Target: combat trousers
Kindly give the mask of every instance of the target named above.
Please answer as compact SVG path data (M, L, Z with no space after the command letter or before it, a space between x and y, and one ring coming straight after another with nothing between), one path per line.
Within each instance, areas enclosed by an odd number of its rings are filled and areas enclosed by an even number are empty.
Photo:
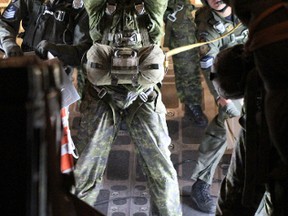
M200 179L211 185L212 184L213 178L216 168L225 152L227 147L227 131L226 127L225 122L229 117L225 111L219 106L218 113L212 120L209 124L205 132L204 137L200 144L198 151L198 159L195 168L192 173L191 179L195 180ZM239 111L241 110L241 104L240 100L232 101Z
M74 173L76 182L75 189L75 193L78 197L94 207L97 205L96 200L100 190L104 172L106 167L109 153L117 135L120 125L121 120L123 117L127 124L127 129L135 146L142 169L147 178L148 185L152 199L162 216L180 216L182 215L177 174L170 159L170 151L168 148L171 140L168 134L168 130L165 117L165 113L157 113L155 110L155 101L144 103L140 106L133 106L140 101L137 100L128 108L125 116L121 115L122 111L118 108L99 99L93 98L89 95L85 94L85 98L82 105L83 107L82 118L78 138L76 146L81 154L76 164ZM133 113L133 116L129 115Z
M202 105L202 95L203 89L201 83L200 69L198 64L199 60L199 56L197 51L191 50L193 51L188 51L172 56L173 60L175 79L175 83L177 91L177 94L181 102L181 103L195 105Z
M201 83L200 64L199 66L200 59L198 47L172 56L175 78L175 82L178 96L181 102L181 103L193 105L202 105L202 95L203 89ZM189 6L185 2L183 10L178 16L175 22L171 26L171 33L165 35L171 36L166 40L168 41L166 45L168 46L170 50L187 45L198 43L195 35L196 29L196 25L190 11Z

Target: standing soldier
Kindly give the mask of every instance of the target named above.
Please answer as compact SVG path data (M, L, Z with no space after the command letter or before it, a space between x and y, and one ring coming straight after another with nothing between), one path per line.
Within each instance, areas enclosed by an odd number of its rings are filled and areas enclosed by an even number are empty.
M193 171L191 178L196 181L192 187L191 194L193 202L203 212L215 212L215 205L209 191L217 165L225 152L227 145L226 138L227 140L226 128L224 123L227 119L240 115L241 105L239 101L231 100L227 100L219 96L218 93L210 79L211 67L215 58L219 51L228 47L245 42L247 37L247 28L243 26L240 26L231 34L219 40L200 47L200 64L210 91L214 97L219 108L218 113L211 122L206 130L204 137L199 147L199 154L195 169ZM203 42L212 40L220 37L233 29L239 23L239 19L232 13L232 9L221 1L215 0L203 0L202 2L204 6L197 11L195 17L195 21L198 28L197 30L197 34L199 41Z
M76 185L75 194L84 201L95 207L111 147L115 140L120 127L121 121L125 121L129 133L139 155L139 161L143 170L147 177L151 198L161 216L182 216L177 175L170 158L171 153L168 147L171 141L168 132L165 116L166 109L161 99L160 85L165 73L163 65L165 56L160 46L160 40L162 36L163 16L167 6L167 0L129 0L88 0L84 2L89 16L90 32L94 44L88 52L84 61L85 69L87 73L87 90L81 106L82 117L76 145L79 152L79 158L76 163L75 174Z
M181 103L185 104L185 116L194 121L195 125L205 127L207 126L208 120L202 110L202 90L199 63L199 54L198 49L191 49L191 50L177 54L172 56L175 76L176 87L179 99L180 99ZM194 7L189 0L169 0L167 9L164 16L165 26L165 30L164 47L168 47L172 49L183 46L196 43L196 38L195 34L196 28L192 14Z

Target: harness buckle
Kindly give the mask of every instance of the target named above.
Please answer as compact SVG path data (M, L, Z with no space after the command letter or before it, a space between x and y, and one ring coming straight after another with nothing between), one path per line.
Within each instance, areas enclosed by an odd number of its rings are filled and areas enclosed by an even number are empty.
M141 41L141 35L135 31L130 31L128 32L121 32L115 33L114 38L114 40L117 45L117 46L126 45L130 46L135 44ZM112 42L113 41L113 37L112 35L108 35L108 40L109 38Z
M175 22L177 20L176 16L178 12L182 10L184 7L184 5L182 5L178 4L174 12L168 15L167 17L171 22Z
M136 4L134 6L136 11L138 15L143 15L146 11L145 12L144 2L143 2L139 4L134 3Z
M67 12L58 10L54 12L54 17L57 21L61 21L61 23L64 19L66 13Z
M99 92L98 91L98 96L101 100L107 93L107 90L106 92L105 88L101 88Z
M150 102L154 100L155 99L151 93L153 92L153 88L151 87L148 89L144 92L144 91L140 93L138 94L140 95L138 95L141 100L145 103L148 101ZM151 94L151 98L150 96Z
M115 12L117 7L117 3L113 4L109 3L108 2L106 6L105 13L108 15L113 15Z
M46 6L45 9L43 13L43 15L47 14L52 15L54 15L53 11L48 10Z
M147 94L145 92L141 92L139 95L140 98L144 103L147 102L148 98Z
M235 43L236 42L236 38L235 34L232 34L230 35L231 43Z

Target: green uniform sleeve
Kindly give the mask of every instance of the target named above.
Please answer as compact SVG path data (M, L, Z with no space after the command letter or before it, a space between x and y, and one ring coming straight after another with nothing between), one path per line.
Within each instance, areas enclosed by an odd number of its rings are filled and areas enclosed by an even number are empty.
M56 45L57 55L56 55L65 65L76 66L80 65L81 64L81 60L86 51L92 46L92 41L89 34L88 16L85 10L85 8L83 8L79 13L79 14L78 18L74 21L76 22L73 35L73 45L59 44Z
M207 67L202 65L206 62L208 63L206 64L213 64L214 59L218 53L220 49L220 45L219 41L217 41L213 43L208 43L210 44L202 46L199 48L200 60L200 66L202 69L204 77L209 89L215 100L219 97L219 96L213 84L210 79L211 66ZM212 25L208 23L209 17L211 17L211 13L209 8L204 7L199 9L198 9L195 15L195 22L197 26L197 35L196 35L199 41L202 42L209 41L219 37L220 35L215 31Z
M195 17L195 22L197 26L197 37L198 41L203 42L212 40L217 38L221 36L213 27L212 25L208 23L208 20L210 16L211 18L210 10L205 7L198 10L197 11ZM210 43L200 48L200 57L202 58L205 56L212 56L214 59L220 50L221 45L220 41L215 41L217 42Z
M161 37L163 36L163 25L164 21L163 20L164 14L167 8L168 0L156 0L158 1L152 0L144 0L145 6L145 8L148 14L150 15L151 19L152 27L149 31L150 38L151 38L153 42L158 43L161 41Z
M149 35L153 42L157 43L160 42L163 32L163 16L166 9L168 0L144 0L145 8L150 17L150 20L152 24L151 28L149 30ZM106 1L104 0L85 0L84 3L86 9L89 17L90 33L91 36L94 42L98 41L102 39L102 35L99 23L104 15L106 7ZM120 1L118 4L122 3Z
M89 20L90 31L90 35L93 41L94 42L98 41L102 39L102 35L100 29L100 22L105 12L106 4L106 0L84 0L84 5L88 14Z

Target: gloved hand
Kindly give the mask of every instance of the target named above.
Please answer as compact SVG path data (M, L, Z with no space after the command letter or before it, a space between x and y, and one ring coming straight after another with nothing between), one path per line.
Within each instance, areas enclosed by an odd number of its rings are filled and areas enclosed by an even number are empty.
M58 57L59 53L57 47L57 45L53 43L51 43L46 40L42 40L37 46L35 50L36 56L37 54L40 58L45 59L49 58L48 57L48 52L50 52L53 56Z
M240 112L232 101L233 100L227 99L225 99L221 97L219 97L216 101L219 107L218 114L218 118L220 122L222 122L227 119L230 118L237 117L235 116L240 116L241 112Z
M222 106L221 107L220 109L227 114L229 118L231 118L235 117L240 116L241 113L237 108L232 101L229 101L226 105Z
M16 43L12 42L5 42L5 44L4 42L2 46L4 53L5 51L5 55L6 59L8 57L19 56L23 56L23 51L21 49Z

